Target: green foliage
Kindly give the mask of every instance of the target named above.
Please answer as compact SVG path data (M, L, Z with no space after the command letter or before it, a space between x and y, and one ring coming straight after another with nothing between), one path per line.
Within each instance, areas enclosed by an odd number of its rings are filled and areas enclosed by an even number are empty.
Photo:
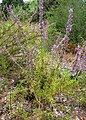
M68 0L64 1L63 1L55 8L51 7L48 11L47 13L46 11L46 15L49 21L49 23L56 23L55 26L56 26L54 31L61 32L63 34L65 34L66 23L68 18L68 11L69 7L72 7L74 11L73 16L74 16L73 19L73 25L72 32L70 37L71 41L78 42L82 42L86 37L86 35L84 31L85 31L86 26L85 22L86 24L85 20L86 16L85 11L86 13L86 3L81 0L82 1L75 0L77 1L73 0L66 1ZM51 33L53 37L52 31L53 33L53 29L51 32ZM54 40L54 37L53 38Z
M18 5L17 7L13 6L13 10L15 15L19 17L21 21L27 20L31 17L30 16L29 8L24 9L23 7Z
M16 87L11 94L12 99L11 97L12 102L11 105L16 99L19 101L21 101L21 105L22 107L22 104L25 100L26 97L30 103L32 101L33 106L35 106L35 108L32 108L33 112L30 111L29 113L31 114L35 114L37 117L37 119L53 120L57 120L56 119L54 112L53 114L52 107L58 106L59 105L55 102L55 98L58 98L58 96L60 93L66 96L67 100L69 100L72 98L76 100L80 100L81 104L85 104L85 96L86 94L82 92L82 93L79 91L81 87L83 88L84 91L85 87L85 83L83 83L83 81L85 82L86 75L82 76L79 76L78 80L75 79L77 78L71 79L71 74L64 70L63 71L59 70L59 67L57 62L57 66L53 66L50 64L49 63L51 62L49 62L50 57L47 54L48 60L47 58L42 65L40 58L39 60L36 64L36 67L33 72L33 68L31 72L32 73L34 73L30 76L29 76L30 78L23 79L18 83ZM22 119L24 115L24 119L27 120L28 118L33 116L29 116L25 110L21 107L18 105L17 104L18 110L17 108L16 114L21 116L21 120ZM58 110L61 111L65 111L64 113L65 113L62 117L58 117L59 120L63 119L66 120L70 119L71 117L66 111L65 106L66 103L63 103ZM78 104L77 102L73 104L70 104L72 110L73 109L78 105ZM83 86L84 84L84 87L82 87ZM65 99L64 97L63 100ZM46 58L46 56L44 57ZM29 88L29 92L28 90ZM81 78L83 79L80 79Z
M0 71L1 73L6 75L9 74L9 73L11 69L10 64L11 66L11 63L8 57L9 56L4 55L6 54L1 54L3 55L0 55Z
M34 12L38 10L38 0L33 0L29 2L29 12Z
M6 5L12 5L17 6L18 5L22 6L24 4L23 0L2 0L2 5L8 4Z
M6 6L6 4L8 8L9 6L9 5L17 7L18 6L23 6L24 4L23 0L2 0L2 5L1 5L3 13L5 19L8 19L8 14Z

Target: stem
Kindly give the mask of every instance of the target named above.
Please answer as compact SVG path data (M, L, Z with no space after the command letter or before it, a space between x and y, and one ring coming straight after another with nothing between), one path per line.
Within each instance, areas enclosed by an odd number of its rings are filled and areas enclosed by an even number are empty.
M35 98L39 105L39 109L41 107L43 107L43 105L38 99L34 90L34 94Z

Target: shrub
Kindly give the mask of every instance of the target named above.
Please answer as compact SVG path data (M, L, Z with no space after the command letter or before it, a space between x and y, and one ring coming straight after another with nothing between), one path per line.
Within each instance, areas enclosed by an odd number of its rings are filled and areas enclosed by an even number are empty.
M85 47L86 49L86 41L81 48L78 44L78 46L76 54L76 58L74 62L65 61L64 56L66 53L66 47L68 44L69 36L71 31L72 17L73 10L70 7L69 13L69 17L66 28L64 37L59 35L57 39L56 38L56 42L57 43L52 46L52 50L48 51L46 47L47 47L47 39L49 39L46 33L48 33L48 21L46 25L43 19L43 0L40 0L39 13L40 16L39 21L39 25L37 24L30 24L30 20L29 22L21 22L18 17L14 13L14 12L11 7L7 7L8 12L9 14L9 18L6 22L1 20L0 25L1 30L0 33L0 78L1 76L0 85L1 86L0 93L3 95L1 96L0 97L2 103L4 98L6 100L6 104L2 104L0 110L2 111L1 114L1 118L3 118L3 114L5 113L6 118L9 119L14 119L12 120L18 119L22 120L35 119L43 120L43 119L47 120L51 119L52 120L70 119L74 119L76 118L75 114L77 113L76 109L77 107L79 111L81 110L80 106L85 105L85 93L86 89L85 79L86 77L85 70L81 69L81 65L83 64L85 68L86 61L85 63L84 59L82 59L86 57ZM74 71L75 75L72 74L71 69L73 67L74 67ZM72 67L72 63L75 63L74 64ZM9 114L10 114L10 118L9 118ZM2 85L3 83L5 86ZM5 92L4 94L2 93Z
M54 30L53 32L52 28L51 26L52 41L53 40L55 40L55 36L56 34L54 34L54 36L53 38L53 34L52 34L55 31L60 32L63 34L65 34L65 27L68 17L67 19L68 14L68 10L70 6L72 6L74 10L73 16L74 14L73 23L73 29L70 36L70 40L76 42L76 43L79 42L83 43L82 42L86 37L84 32L85 30L86 25L85 23L86 13L85 15L86 4L85 2L81 0L82 1L75 0L77 1L73 0L69 0L68 2L66 1L62 1L60 5L55 8L51 7L47 13L46 11L46 15L50 24L53 23L55 23L54 27L53 25L54 29Z

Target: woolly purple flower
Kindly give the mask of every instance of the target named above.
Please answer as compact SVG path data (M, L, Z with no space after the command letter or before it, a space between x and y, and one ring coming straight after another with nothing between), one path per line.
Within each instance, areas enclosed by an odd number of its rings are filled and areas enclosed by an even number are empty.
M86 59L86 56L82 56L83 59Z
M59 44L61 37L60 39L61 33L61 32L57 35L56 44Z
M47 36L47 28L45 31L43 16L43 0L39 0L39 20L40 30L42 37L42 42L44 47L46 47L45 40L46 42ZM46 26L48 29L48 24L46 24Z
M43 0L39 0L39 17L40 29L44 30L43 29L44 24L43 19Z
M71 32L72 27L73 26L69 24L66 28L66 34L69 34L70 30Z
M20 23L20 21L18 17L14 15L14 13L12 9L12 6L10 4L9 7L6 5L6 8L9 14L13 16L16 24L19 25Z
M71 7L69 10L70 15L71 14L73 13L73 9Z
M66 46L68 43L68 38L70 34L72 27L72 16L73 18L72 14L73 10L74 9L70 8L69 13L69 17L67 18L69 18L67 23L66 32L66 33L63 39L62 38L63 43L62 46L62 50L63 52L61 58L63 62L64 60L64 55L66 52Z
M52 48L55 49L58 47L54 44Z
M81 48L79 44L78 43L78 47L74 49L77 51L79 51Z
M14 14L12 8L11 4L10 6L9 4L9 8L6 3L6 8L9 14L13 15Z
M18 26L20 23L20 21L16 15L15 17L15 21Z
M52 48L53 53L56 54L57 54L58 50L57 51L57 46L54 44Z
M69 16L68 19L69 17L67 24L66 30L66 34L68 37L71 31L72 25L72 21L73 15L72 17L73 10L74 9L70 8L69 12Z
M86 55L85 47L86 47L84 43L82 47L80 47L79 43L78 46L76 49L76 51L77 51L75 60L73 61L72 70L73 75L76 75L80 72L83 71L85 71L86 69L86 61L85 58L86 60L86 56L85 53ZM76 73L77 74L75 74L75 73Z

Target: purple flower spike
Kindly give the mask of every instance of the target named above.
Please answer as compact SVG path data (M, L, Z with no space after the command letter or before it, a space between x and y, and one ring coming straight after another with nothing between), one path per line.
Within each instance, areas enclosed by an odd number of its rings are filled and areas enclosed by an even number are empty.
M82 47L78 44L78 47L76 49L76 53L77 51L76 56L76 57L73 63L72 68L72 72L73 74L76 73L76 75L80 72L82 72L86 70L86 59L85 61L86 57L86 48L85 50L86 46L85 41Z
M73 10L74 9L70 8L69 12L69 16L68 19L69 17L66 29L66 35L69 36L72 28L72 21L73 15L72 17Z
M39 15L40 19L39 17L40 29L44 30L43 29L43 24L44 26L43 17L43 0L39 0Z
M43 16L43 0L39 0L39 20L40 30L42 37L42 42L44 47L46 47L46 42L45 44L47 37L48 25L48 21L46 24L46 30L45 30Z
M73 13L73 9L71 7L69 10L69 13Z

